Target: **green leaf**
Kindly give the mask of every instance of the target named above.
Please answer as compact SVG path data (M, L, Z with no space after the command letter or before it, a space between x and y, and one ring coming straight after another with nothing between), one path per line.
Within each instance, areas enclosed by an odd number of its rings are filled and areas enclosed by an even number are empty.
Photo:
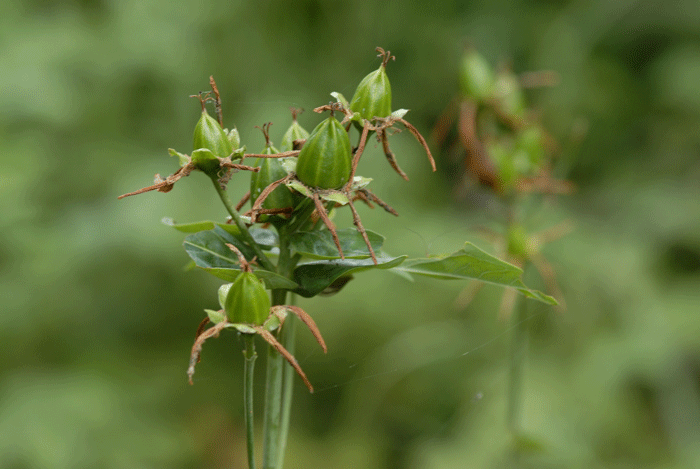
M255 228L251 228L249 231L255 242L259 245L265 250L265 248L269 249L279 246L279 239L278 235L274 230ZM236 226L234 225L227 225L230 226Z
M340 257L331 233L327 230L317 231L294 233L290 238L290 248L300 254L315 259L336 259ZM364 259L370 256L367 247L361 234L356 230L352 228L337 230L337 233L341 247L346 258L359 258ZM377 233L371 231L367 231L367 235L374 251L379 252L383 244L385 238Z
M184 166L190 162L190 158L187 154L182 154L171 148L167 150L171 156L177 156L180 164L182 166Z
M338 102L342 104L345 109L350 109L350 105L349 102L341 93L337 92L330 92L331 96L335 98Z
M225 244L229 243L235 245L244 255L248 259L252 259L254 255L251 249L229 233L217 226L214 230L204 231L193 234L186 237L183 244L186 252L193 260L198 267L225 281L233 282L241 272L237 256ZM299 287L296 283L276 273L261 269L257 269L253 266L256 276L265 282L267 289L293 289Z
M225 314L221 311L216 311L208 309L205 309L206 314L207 314L209 319L211 323L217 324L221 322L226 318Z
M220 168L220 163L219 159L210 149L204 148L200 148L193 151L191 157L191 162L195 165L196 169L200 170L208 174L215 174Z
M406 115L409 110L405 109L399 109L395 111L394 110L391 114L391 117L398 118L402 118Z
M411 259L404 262L397 270L408 273L427 276L440 279L474 279L493 284L514 288L525 296L552 305L558 304L554 298L538 291L527 288L521 280L522 270L483 251L468 241L462 249L451 254L424 259Z
M225 306L224 306L226 298L231 287L232 283L226 283L228 284L223 284L218 290L218 298L221 309L224 309Z
M177 223L171 218L166 217L161 220L161 222L166 225L172 227L179 231L187 233L194 233L199 231L210 230L214 228L215 224L213 221L207 221L207 220L195 222L187 223Z
M377 258L378 263L376 266L371 259L320 260L300 265L294 270L294 279L300 286L293 292L305 297L312 297L317 295L323 291L340 277L371 269L389 269L397 266L405 260L406 256L392 257L381 256Z
M181 232L188 233L195 233L200 231L211 230L218 226L234 236L240 234L240 231L236 225L230 224L220 223L208 220L186 223L176 223L173 219L165 217L161 221L164 225L170 226Z
M226 328L231 328L236 330L241 333L248 334L256 334L257 332L254 328L249 325L241 323L230 323L226 325Z

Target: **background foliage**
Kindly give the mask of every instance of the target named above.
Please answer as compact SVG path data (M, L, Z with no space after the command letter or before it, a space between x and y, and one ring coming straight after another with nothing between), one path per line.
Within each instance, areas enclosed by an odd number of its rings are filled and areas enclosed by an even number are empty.
M186 360L203 307L216 307L216 280L201 272L183 273L182 235L158 222L165 215L182 222L224 217L205 178L196 173L167 195L149 194L118 202L115 196L148 184L153 173L169 174L178 167L166 148L188 148L200 105L186 96L205 88L212 73L222 92L225 123L237 125L250 151L265 146L257 126L272 120L272 140L279 142L291 106L310 108L328 102L331 90L350 96L360 78L377 67L374 47L389 48L398 58L389 67L396 107L411 108L410 120L425 133L458 89L457 71L464 40L468 38L491 62L506 61L517 71L553 69L562 76L559 86L530 93L546 124L565 147L557 171L577 184L579 192L533 213L533 230L571 219L576 231L544 249L555 268L569 309L562 313L531 303L531 346L525 374L523 426L531 441L518 460L504 422L509 325L496 315L501 289L487 286L466 309L454 303L465 284L420 279L414 284L379 271L360 276L335 297L302 302L326 337L330 353L323 357L303 334L297 356L318 392L308 396L299 382L286 467L503 467L507 461L524 467L596 468L697 467L700 462L700 281L700 87L700 10L694 0L660 1L507 0L462 2L214 1L210 2L6 0L0 8L0 141L2 145L0 177L0 466L8 468L244 467L240 353L235 339L208 342L194 388L185 383ZM364 226L385 233L388 253L418 255L455 251L468 239L489 250L475 228L496 218L486 200L464 199L452 184L461 177L446 171L431 175L419 147L407 133L391 141L411 184L392 173L378 148L369 148L359 172L375 176L374 189L401 213L397 220L364 210ZM320 120L308 111L299 120L309 130ZM230 184L233 198L245 190Z

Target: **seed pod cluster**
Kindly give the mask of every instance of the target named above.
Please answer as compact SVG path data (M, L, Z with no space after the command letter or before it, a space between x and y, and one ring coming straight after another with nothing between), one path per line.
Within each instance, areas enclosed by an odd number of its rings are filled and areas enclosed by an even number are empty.
M352 163L352 153L348 134L337 119L332 115L317 125L311 133L298 156L296 171L298 179L307 186L320 189L338 189L342 187L349 181Z

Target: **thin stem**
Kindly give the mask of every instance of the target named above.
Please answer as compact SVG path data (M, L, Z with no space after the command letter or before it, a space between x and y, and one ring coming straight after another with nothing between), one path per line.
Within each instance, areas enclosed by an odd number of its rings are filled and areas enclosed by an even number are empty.
M249 246L254 250L258 263L267 270L274 272L277 270L274 265L264 253L252 237L246 226L228 195L219 182L215 177L211 177L211 179L217 192L222 202L231 216L234 222L241 232L241 235Z
M290 366L285 366L283 372L283 389L282 416L280 425L281 429L279 448L280 455L279 458L280 464L279 469L282 469L282 465L289 431L293 391L293 386L296 375L295 370ZM285 329L282 333L282 344L293 356L295 352L295 343L297 318L293 315L289 315L285 322ZM294 305L296 302L296 295L291 294L290 304Z
M244 380L244 404L247 447L247 452L249 469L255 469L254 440L254 414L253 401L254 391L253 387L254 369L254 364L257 357L254 341L255 335L251 334L245 334L245 348L244 355L245 359Z
M509 428L512 433L517 436L520 432L521 399L523 383L523 371L525 359L527 351L527 300L523 297L517 299L517 305L512 316L513 332L511 345L510 370L507 422Z
M281 453L279 449L281 431L282 383L284 363L281 355L273 346L269 345L268 349L266 379L266 388L264 412L263 435L263 469L276 469L280 467Z

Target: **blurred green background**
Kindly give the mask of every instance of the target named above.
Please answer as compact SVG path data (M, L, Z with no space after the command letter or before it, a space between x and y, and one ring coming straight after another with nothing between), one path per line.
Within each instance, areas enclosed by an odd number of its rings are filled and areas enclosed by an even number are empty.
M379 65L373 48L389 48L398 58L389 67L395 106L412 109L407 118L426 135L458 89L458 63L466 38L492 63L507 62L516 71L555 69L561 77L557 87L531 91L528 96L544 123L565 147L557 172L579 186L575 195L546 201L532 216L533 230L570 220L576 230L543 249L555 269L568 309L564 312L530 303L530 348L525 370L522 425L532 444L517 454L505 424L509 323L496 317L502 289L486 286L466 309L454 303L465 284L418 279L414 284L387 273L364 273L334 297L300 302L315 318L330 348L324 357L308 334L300 333L297 358L318 391L310 396L298 382L286 468L346 468L692 468L700 465L700 10L696 0L534 1L517 0L416 2L339 1L169 2L146 0L6 0L0 8L0 140L2 144L0 174L0 458L1 468L245 468L240 345L232 334L207 344L192 388L184 374L195 331L205 308L216 307L217 280L200 271L184 272L183 235L159 223L164 215L182 222L225 216L203 174L192 174L168 194L152 193L117 201L116 196L149 184L154 173L171 174L177 167L166 148L189 152L200 105L187 96L208 88L208 75L215 76L222 94L225 124L237 126L250 152L265 144L257 126L272 120L272 140L279 142L293 105L309 109L329 102L331 90L351 96L360 79ZM412 181L408 184L391 171L379 149L370 147L359 172L374 177L373 190L398 209L401 218L363 209L364 225L387 236L386 251L415 256L455 251L466 239L492 251L475 228L499 217L487 208L454 196L454 173L431 173L419 146L406 132L392 139L392 148ZM309 130L320 120L308 110L299 120ZM234 199L246 190L234 180L228 188ZM535 274L526 283L545 289Z

